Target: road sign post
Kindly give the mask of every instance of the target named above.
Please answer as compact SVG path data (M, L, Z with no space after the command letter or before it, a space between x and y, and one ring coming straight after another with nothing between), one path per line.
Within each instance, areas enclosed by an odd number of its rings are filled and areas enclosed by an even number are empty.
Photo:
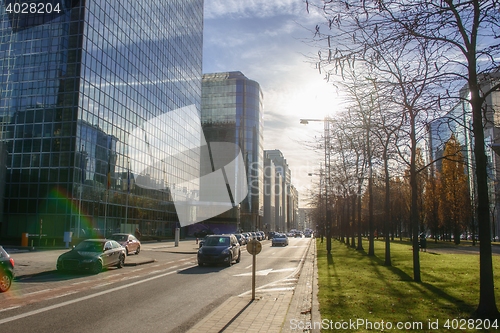
M251 239L247 245L247 251L253 256L252 267L252 300L255 300L255 289L256 269L256 255L260 253L262 249L262 245L258 240L254 239L252 241Z

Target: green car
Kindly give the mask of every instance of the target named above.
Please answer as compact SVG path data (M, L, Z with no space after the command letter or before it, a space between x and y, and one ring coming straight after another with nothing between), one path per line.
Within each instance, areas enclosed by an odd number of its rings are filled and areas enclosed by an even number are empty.
M94 274L98 274L105 267L115 266L121 269L124 265L126 254L125 248L115 241L107 239L89 239L83 241L80 243L70 251L60 255L57 261L57 270L61 272L71 271L84 272L88 272Z

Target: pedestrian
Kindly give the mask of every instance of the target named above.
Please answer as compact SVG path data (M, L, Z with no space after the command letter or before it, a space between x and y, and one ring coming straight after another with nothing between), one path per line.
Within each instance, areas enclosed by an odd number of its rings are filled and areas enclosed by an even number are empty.
M140 239L142 235L138 228L136 228L135 231L135 237L140 240Z
M421 251L426 252L426 237L424 233L421 233L420 236L420 242L419 240L420 249Z

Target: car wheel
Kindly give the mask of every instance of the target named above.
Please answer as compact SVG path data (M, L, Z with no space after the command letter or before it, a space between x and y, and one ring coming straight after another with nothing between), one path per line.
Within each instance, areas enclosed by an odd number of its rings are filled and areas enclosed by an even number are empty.
M140 252L140 246L138 246L136 251L135 254L139 254Z
M118 268L123 268L124 266L125 257L124 255L120 255L119 261L118 262L116 266Z
M225 265L229 267L232 265L232 259L233 261L232 256L233 255L229 255L228 259L229 259L227 264Z
M97 261L96 261L93 265L91 269L91 273L93 274L97 274L101 272L103 267L102 268L102 264L99 260Z
M241 255L241 251L239 251L237 261L236 259L236 263L239 263L240 261Z
M6 292L10 287L12 283L12 276L9 274L4 274L0 276L0 292Z

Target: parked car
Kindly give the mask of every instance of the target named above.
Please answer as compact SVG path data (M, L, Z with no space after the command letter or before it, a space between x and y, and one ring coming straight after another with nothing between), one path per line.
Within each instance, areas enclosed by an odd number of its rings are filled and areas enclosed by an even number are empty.
M200 249L203 245L206 239L207 238L210 236L206 236L201 240L199 240L199 247Z
M278 233L276 234L275 234L272 240L272 246L286 246L289 244L287 235L286 234L282 234Z
M211 235L206 237L203 247L199 248L197 258L199 267L205 264L217 264L221 263L227 266L231 266L233 262L240 263L241 255L240 245L234 234L227 235Z
M2 246L0 246L0 292L6 292L11 287L12 281L14 277L14 259L10 257L10 255L4 250Z
M126 252L127 257L130 253L140 254L139 253L141 249L141 244L140 242L134 235L125 233L116 233L112 235L111 234L110 239L114 240L124 247L126 251Z
M89 239L83 241L80 243L70 251L60 255L57 261L57 271L86 271L97 275L105 267L115 266L118 268L123 268L126 255L125 248L115 241L107 239Z
M235 236L237 239L240 245L240 246L248 244L247 243L247 241L244 235L240 234L235 234Z
M261 231L256 232L260 235L260 239L258 240L262 241L266 239L266 236L264 232L262 231Z
M251 233L248 232L243 234L245 236L247 243L251 240L253 239Z

